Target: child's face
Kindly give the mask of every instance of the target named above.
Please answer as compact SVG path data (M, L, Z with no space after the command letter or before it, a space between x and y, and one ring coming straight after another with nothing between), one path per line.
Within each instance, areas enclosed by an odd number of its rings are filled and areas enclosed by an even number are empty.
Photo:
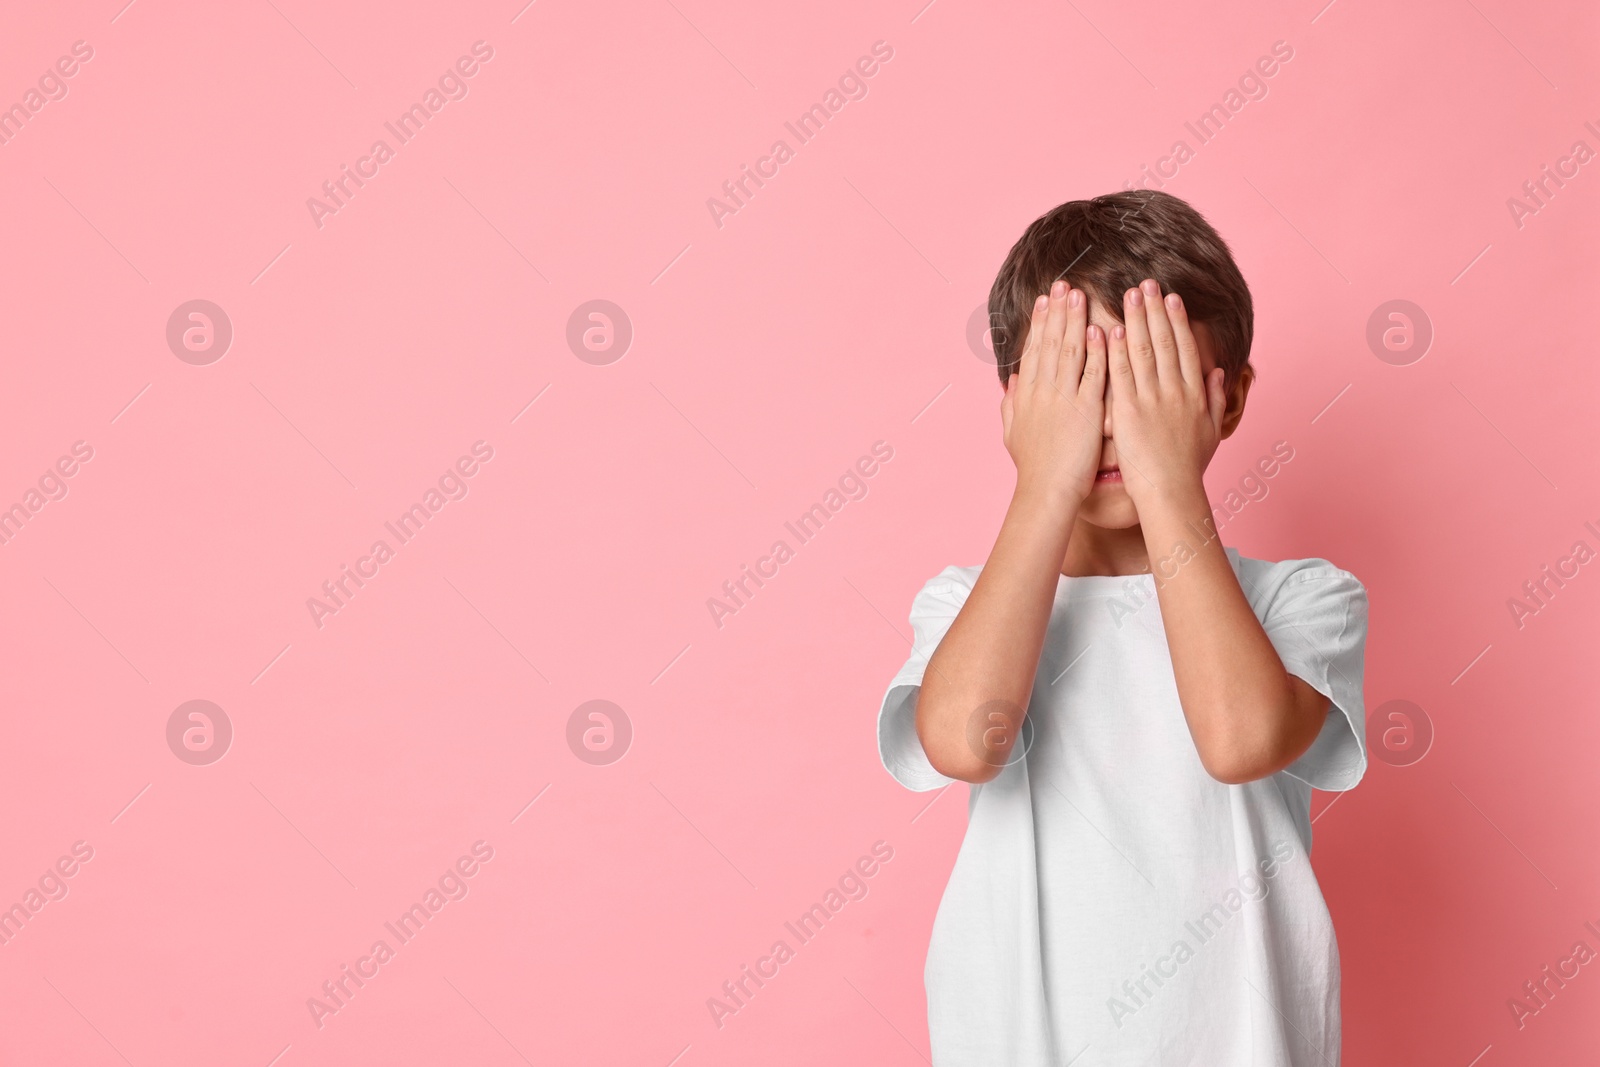
M1094 526L1109 529L1127 529L1140 523L1137 513L1121 479L1097 482L1079 510L1079 517ZM1238 424L1254 374L1247 366L1228 390L1221 437L1229 437ZM1108 380L1104 420L1102 450L1099 469L1103 471L1118 466L1111 400L1112 386ZM1218 366L1216 341L1207 323L1196 321L1191 324L1200 352L1202 371L1208 373ZM1090 298L1089 322L1107 332L1122 321L1097 300Z

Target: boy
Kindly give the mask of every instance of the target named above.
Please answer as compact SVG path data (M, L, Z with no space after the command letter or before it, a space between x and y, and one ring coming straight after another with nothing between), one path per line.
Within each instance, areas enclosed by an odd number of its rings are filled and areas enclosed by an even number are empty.
M1009 253L989 296L1005 444L1017 469L1016 491L984 566L947 568L925 585L912 604L913 652L888 689L879 716L879 753L890 774L914 791L970 782L969 826L935 920L924 973L935 1067L1158 1065L1338 1067L1340 1048L1338 955L1330 918L1309 862L1311 789L1348 790L1365 772L1362 679L1367 606L1363 585L1324 559L1260 562L1219 544L1201 477L1219 443L1238 427L1251 384L1252 297L1224 241L1192 207L1165 192L1135 190L1064 204L1034 222Z

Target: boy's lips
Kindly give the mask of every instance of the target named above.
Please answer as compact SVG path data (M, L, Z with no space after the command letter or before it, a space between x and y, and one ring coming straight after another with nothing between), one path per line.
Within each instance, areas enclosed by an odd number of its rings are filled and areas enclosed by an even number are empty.
M1122 481L1122 476L1119 467L1112 467L1098 471L1095 481L1097 485L1112 483L1120 484Z

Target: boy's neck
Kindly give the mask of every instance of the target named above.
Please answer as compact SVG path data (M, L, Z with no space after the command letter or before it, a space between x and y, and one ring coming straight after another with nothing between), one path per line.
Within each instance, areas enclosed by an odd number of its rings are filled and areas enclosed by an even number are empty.
M1150 572L1149 557L1141 526L1137 524L1124 529L1109 529L1093 525L1080 517L1076 519L1060 572L1068 577L1101 576L1128 576Z

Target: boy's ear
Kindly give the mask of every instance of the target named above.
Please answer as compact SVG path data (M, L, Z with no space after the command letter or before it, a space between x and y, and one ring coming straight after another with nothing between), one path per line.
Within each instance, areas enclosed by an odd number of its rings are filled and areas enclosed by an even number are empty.
M1250 388L1253 383L1254 373L1253 369L1247 362L1226 394L1225 407L1221 425L1221 438L1226 439L1234 432L1242 418Z

